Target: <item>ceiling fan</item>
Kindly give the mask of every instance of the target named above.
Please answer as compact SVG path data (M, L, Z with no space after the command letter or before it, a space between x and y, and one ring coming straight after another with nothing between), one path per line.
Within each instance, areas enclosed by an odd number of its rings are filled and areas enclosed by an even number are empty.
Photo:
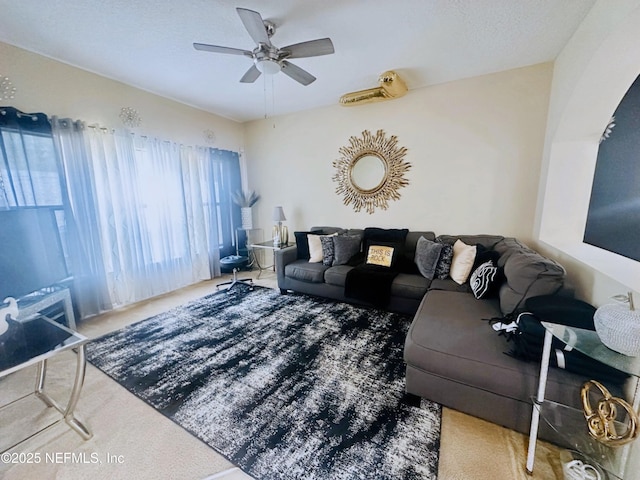
M254 83L262 73L269 74L275 74L281 71L296 81L306 86L317 79L310 73L288 61L288 59L302 58L326 55L335 53L332 41L328 38L319 39L299 43L280 48L275 47L270 40L276 29L275 25L271 22L263 19L259 13L248 9L236 8L237 13L249 34L257 45L253 51L199 43L193 43L194 48L198 50L226 54L242 55L253 59L254 64L243 76L239 81L243 83Z

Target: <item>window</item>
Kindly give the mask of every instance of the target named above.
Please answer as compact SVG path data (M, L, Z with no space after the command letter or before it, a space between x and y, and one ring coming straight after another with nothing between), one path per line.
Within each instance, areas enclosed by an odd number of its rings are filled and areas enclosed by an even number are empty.
M0 128L2 137L3 161L0 167L0 177L2 192L0 200L0 206L5 208L35 206L57 206L62 207L63 203L59 171L51 134L31 133L9 128Z
M2 251L0 255L0 269L4 274L0 282L0 295L22 296L66 279L69 275L69 261L66 240L65 203L64 186L58 159L55 151L49 122L44 114L24 114L10 107L1 107L0 112L0 204L2 239Z

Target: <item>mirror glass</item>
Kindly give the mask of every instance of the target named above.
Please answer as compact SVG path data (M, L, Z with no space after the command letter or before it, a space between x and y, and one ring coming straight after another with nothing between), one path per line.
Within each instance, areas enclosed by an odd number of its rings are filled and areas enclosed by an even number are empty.
M365 154L358 158L353 164L350 174L352 184L358 189L365 192L373 190L380 186L385 179L385 166L383 161L379 156L372 154Z

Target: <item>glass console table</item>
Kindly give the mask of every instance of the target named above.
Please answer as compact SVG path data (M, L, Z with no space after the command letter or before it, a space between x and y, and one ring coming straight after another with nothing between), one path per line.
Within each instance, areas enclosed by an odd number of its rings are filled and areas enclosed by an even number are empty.
M619 447L610 447L597 441L589 435L586 421L582 410L550 401L544 398L553 336L569 346L584 354L605 364L635 377L636 386L633 407L638 412L638 379L640 375L640 357L631 357L617 353L603 345L595 331L565 326L548 322L542 322L545 332L543 352L537 396L533 400L533 407L526 468L528 473L533 473L536 444L539 424L541 418L572 448L591 459L605 470L611 478L623 479L625 465L631 444ZM621 430L627 428L621 425Z
M42 315L25 318L18 316L18 320L9 320L9 327L0 337L0 381L9 375L30 366L37 365L35 389L29 393L0 406L0 411L34 395L48 407L52 407L60 413L59 417L34 433L22 435L20 440L10 445L0 445L2 453L20 444L26 440L58 423L63 420L85 440L90 439L93 433L73 414L84 382L86 365L85 356L85 345L88 339L75 331ZM45 392L45 384L48 360L60 353L72 349L76 352L76 365L74 382L66 406L61 406Z
M275 271L275 251L286 248L293 245L292 243L283 243L275 245L273 240L265 241L266 242L253 243L249 245L249 248L254 249L263 249L272 250L273 256L272 266L264 266L259 263L257 256L254 256L257 265L259 270L258 278L260 277L260 273L264 270L271 268Z

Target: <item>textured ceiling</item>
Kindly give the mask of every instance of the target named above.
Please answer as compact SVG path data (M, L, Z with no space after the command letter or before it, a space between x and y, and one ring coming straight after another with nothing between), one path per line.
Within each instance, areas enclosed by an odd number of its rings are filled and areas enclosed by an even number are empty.
M561 50L596 0L258 0L47 0L0 0L0 41L28 50L168 98L238 121L244 121L335 104L343 93L376 87L378 74L390 69L397 71L411 89L553 60ZM336 54L292 61L318 78L306 88L281 73L263 80L264 75L252 84L242 84L238 81L251 65L250 58L196 51L191 43L199 42L252 50L255 46L236 13L235 7L254 9L276 24L277 30L271 41L278 47L323 37L332 38Z

